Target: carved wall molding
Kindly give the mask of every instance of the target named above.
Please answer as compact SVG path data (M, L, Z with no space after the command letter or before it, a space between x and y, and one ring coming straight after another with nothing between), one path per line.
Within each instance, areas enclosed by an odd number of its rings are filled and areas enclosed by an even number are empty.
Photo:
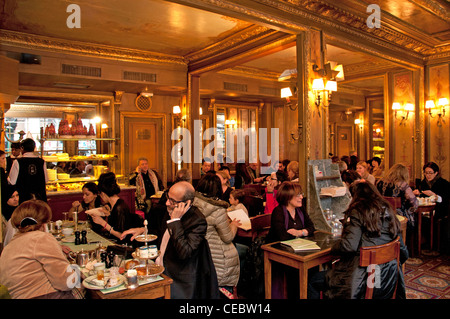
M187 65L186 60L182 57L146 51L134 49L122 48L98 44L67 40L12 31L2 29L0 32L0 42L6 46L17 46L25 48L72 54L86 56L117 60L129 62L134 62L158 64L170 64Z

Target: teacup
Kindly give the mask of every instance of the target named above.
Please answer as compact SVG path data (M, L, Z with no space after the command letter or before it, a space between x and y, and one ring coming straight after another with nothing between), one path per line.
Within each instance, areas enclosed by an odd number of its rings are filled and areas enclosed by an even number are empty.
M156 245L150 245L148 246L149 250L148 254L150 258L153 258L158 256L158 251Z
M140 258L149 258L149 247L145 246L141 247L140 247L138 251L138 254Z
M62 230L62 234L67 237L73 234L73 228L63 228Z

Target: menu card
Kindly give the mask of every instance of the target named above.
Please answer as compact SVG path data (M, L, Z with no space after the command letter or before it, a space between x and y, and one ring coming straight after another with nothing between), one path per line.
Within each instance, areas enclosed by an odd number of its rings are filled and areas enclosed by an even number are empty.
M238 210L229 211L228 214L231 220L235 219L240 221L241 225L242 223L242 225L238 227L241 228L245 230L250 230L251 228L251 222L247 214L242 209L238 209Z
M281 244L288 246L294 249L295 252L310 250L320 250L320 247L314 241L308 240L301 238L298 238L294 239L285 241L281 241Z

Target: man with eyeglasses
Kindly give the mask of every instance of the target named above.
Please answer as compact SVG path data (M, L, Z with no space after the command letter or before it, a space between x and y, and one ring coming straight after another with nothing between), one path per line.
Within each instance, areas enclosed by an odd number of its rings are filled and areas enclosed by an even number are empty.
M205 218L198 208L192 205L195 194L195 189L190 183L183 181L174 184L167 193L166 210L162 223L156 230L148 230L158 235L160 254L156 262L165 267L165 274L174 280L171 286L171 295L173 299L210 299L219 298L219 293L216 273L206 237L207 223ZM132 234L132 241L138 235L144 233L145 228L135 228L123 232L122 237Z

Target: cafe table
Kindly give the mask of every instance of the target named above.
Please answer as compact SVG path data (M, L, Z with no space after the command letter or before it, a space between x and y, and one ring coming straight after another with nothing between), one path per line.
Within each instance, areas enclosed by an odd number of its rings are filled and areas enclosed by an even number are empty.
M419 205L416 211L417 215L417 234L416 232L417 240L417 247L419 257L421 255L422 233L422 217L426 215L430 215L430 250L434 249L433 248L433 236L434 220L435 208L436 204L434 203L425 203Z
M308 275L308 269L330 262L337 257L331 255L331 248L335 241L341 237L335 237L330 233L320 231L316 231L313 236L304 238L316 242L320 249L321 250L313 250L298 252L294 252L293 249L284 245L279 242L272 243L261 246L264 253L265 294L266 299L272 299L272 265L274 262L283 264L297 269L299 273L299 287L300 299L307 299ZM282 285L286 284L284 281Z
M94 290L85 288L81 285L81 289L85 291L80 293L88 299L154 299L159 298L170 299L170 286L173 281L171 278L163 274L145 279L139 279L139 287L132 289L127 289L124 284L115 288L100 290ZM68 247L75 252L85 251L86 252L95 250L100 242L105 247L112 245L116 245L116 243L99 235L90 229L87 229L87 238L88 244L76 245L69 238L68 242L62 239L60 243ZM89 276L89 271L84 268L81 268L81 279L83 280Z
M154 278L146 279L140 279L138 288L131 289L126 289L125 284L115 288L99 290L86 289L85 299L158 299L156 298L170 299L171 295L170 285L172 284L173 280L164 274L162 274Z

